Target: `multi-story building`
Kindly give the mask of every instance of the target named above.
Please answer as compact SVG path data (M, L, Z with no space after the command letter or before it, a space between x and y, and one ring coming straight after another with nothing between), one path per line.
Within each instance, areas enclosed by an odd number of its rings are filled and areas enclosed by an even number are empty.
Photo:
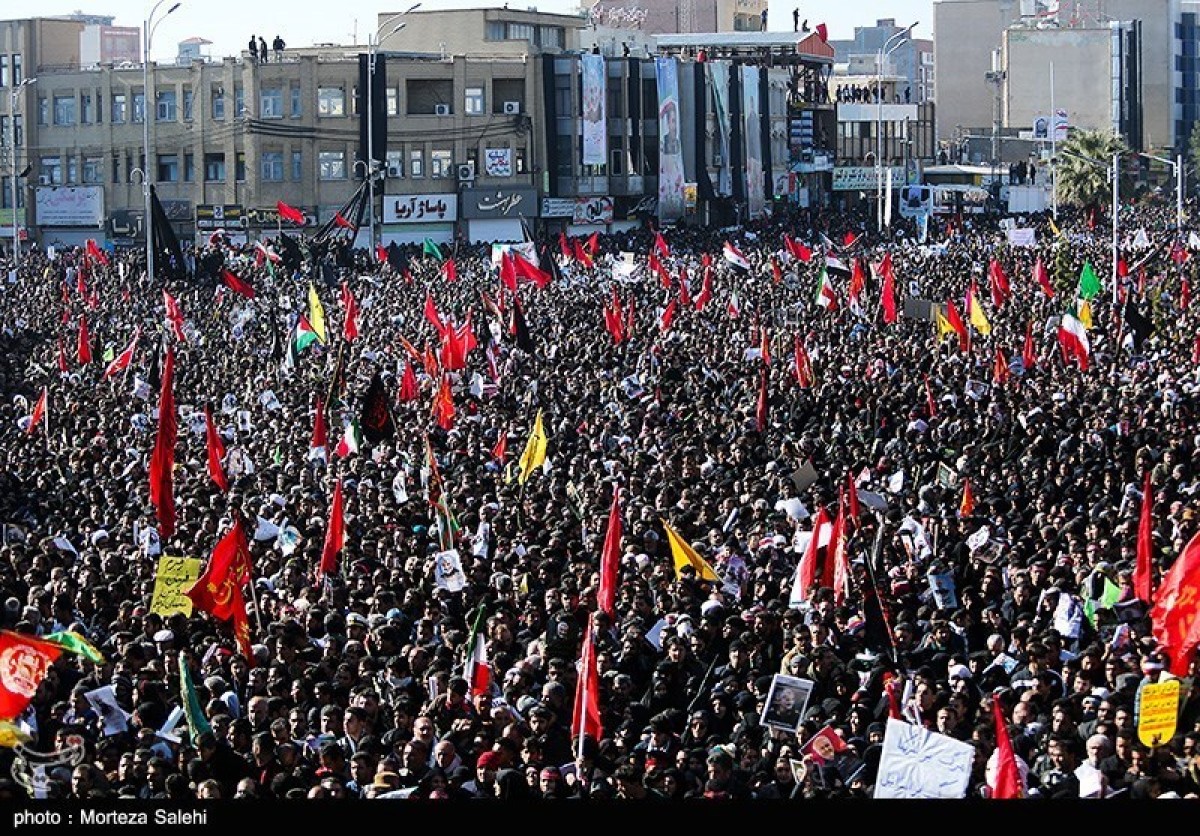
M882 71L893 73L904 79L898 91L902 94L908 89L907 102L919 104L935 100L935 78L932 40L907 37L897 37L891 46ZM851 65L864 60L870 62L872 72L880 50L884 48L888 40L904 32L905 28L897 25L895 19L878 19L873 27L855 27L853 39L829 41L835 49L835 63Z
M767 31L766 18L768 4L766 0L600 0L593 8L597 14L618 10L624 11L637 20L642 21L641 28L649 34L681 34L751 32Z

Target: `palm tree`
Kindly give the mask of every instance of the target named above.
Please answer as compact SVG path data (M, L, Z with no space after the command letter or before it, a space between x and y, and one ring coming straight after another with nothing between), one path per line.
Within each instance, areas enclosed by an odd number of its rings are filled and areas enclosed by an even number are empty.
M1076 131L1058 148L1057 167L1057 179L1058 199L1061 204L1072 204L1082 208L1097 208L1108 205L1110 201L1111 187L1108 171L1114 153L1128 154L1129 150L1122 139L1112 134L1098 131ZM1120 185L1123 194L1131 194L1132 180L1123 177Z

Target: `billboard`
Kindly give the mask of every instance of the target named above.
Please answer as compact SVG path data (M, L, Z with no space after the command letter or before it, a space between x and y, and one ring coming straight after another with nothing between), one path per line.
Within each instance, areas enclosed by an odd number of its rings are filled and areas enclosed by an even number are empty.
M582 164L587 165L604 165L607 161L606 98L606 77L604 56L596 54L584 54L581 60L582 82L583 139Z
M681 137L681 116L679 106L677 64L675 58L659 58L655 59L659 112L658 216L663 221L677 221L684 215L684 172Z
M37 225L56 227L100 227L105 217L104 204L104 190L102 186L52 186L50 187L38 187L35 192L35 216Z
M765 204L764 193L761 139L761 116L759 96L759 67L742 66L742 103L743 133L745 140L745 167L746 189L749 219L756 219L762 216Z

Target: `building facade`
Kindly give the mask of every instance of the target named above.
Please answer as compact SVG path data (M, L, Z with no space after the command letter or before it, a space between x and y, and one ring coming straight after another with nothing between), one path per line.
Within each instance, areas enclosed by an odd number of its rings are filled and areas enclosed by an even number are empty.
M640 21L640 28L648 34L680 34L754 32L767 31L766 18L768 3L764 0L601 0L593 8L598 16L616 9L626 13L626 18Z
M935 73L932 39L898 38L889 49L895 48L886 59L881 72L901 76L905 82L899 86L901 94L907 87L909 103L921 104L936 99ZM904 32L904 26L898 26L895 19L878 19L872 27L855 27L853 39L829 41L835 52L836 64L856 65L864 61L869 62L871 71L875 71L878 54L889 39Z

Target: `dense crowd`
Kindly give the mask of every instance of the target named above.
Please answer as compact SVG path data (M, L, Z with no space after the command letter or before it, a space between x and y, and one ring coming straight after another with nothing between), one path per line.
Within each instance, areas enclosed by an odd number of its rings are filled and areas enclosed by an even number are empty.
M0 619L7 630L39 635L73 629L103 653L103 664L63 653L17 723L32 740L0 754L0 793L23 795L40 756L42 795L75 798L870 798L890 715L968 743L976 751L967 794L989 795L999 702L1029 795L1145 798L1200 793L1200 700L1185 677L1177 733L1154 748L1138 740L1134 701L1140 683L1170 676L1132 581L1144 473L1153 482L1154 565L1161 576L1198 529L1196 312L1179 296L1196 260L1172 259L1169 211L1131 206L1121 224L1146 230L1155 247L1123 253L1130 267L1119 294L1137 300L1154 333L1133 335L1110 291L1108 238L1079 217L1021 219L1038 230L1035 247L1010 247L994 216L933 225L925 244L907 227L879 236L863 217L798 212L733 230L665 229L662 276L645 266L656 239L652 229L599 237L593 267L562 257L556 237L540 249L552 282L519 284L523 348L512 334L514 299L501 288L490 245L455 245L456 279L416 248L383 265L366 252L308 253L301 265L256 263L254 249L205 244L188 261L225 266L256 289L250 300L207 274L165 283L186 318L182 343L164 318L162 277L147 281L141 252L115 252L103 266L79 249L31 250L0 292L0 558ZM160 556L207 558L236 517L248 521L252 658L246 658L227 622L151 611ZM851 481L862 505L845 530L852 571L846 593L821 584L797 600L795 574L820 507L833 519ZM177 532L160 540L146 472L156 435L162 346L175 349ZM1103 277L1104 291L1091 299L1090 368L1064 361L1055 335L1086 261ZM333 450L378 373L388 394L395 435L339 457ZM974 281L992 333L941 338L924 301L960 303ZM593 637L602 733L596 738L571 734L584 634ZM615 489L624 525L613 618L598 610L599 566ZM462 370L442 372L427 299L447 322L471 324L477 343ZM762 722L776 674L813 683L793 732ZM813 303L824 254L868 267L859 302L849 305L847 277L831 273L836 311ZM284 363L312 282L324 303L329 337ZM345 543L332 574L318 576L336 480L344 490ZM209 404L226 447L227 493L208 476L203 411ZM167 723L181 699L180 665L188 666L207 729ZM518 460L540 410L548 438L546 462L521 481ZM889 252L902 316L884 324L875 264ZM717 573L717 582L673 561L664 521ZM474 628L482 629L491 682L482 690L466 664ZM142 334L129 369L102 381L105 349L121 352L139 326ZM989 261L1002 264L1013 294L997 308L987 291ZM344 341L341 281L358 302L360 337ZM327 407L330 440L324 458L310 449L318 400ZM447 582L433 557L453 545L462 559L462 585ZM603 310L618 298L629 339L614 341ZM1052 300L1030 276L1040 257L1058 288ZM83 318L96 359L81 366L75 348ZM120 709L116 717L86 695L108 685ZM783 234L816 250L809 262L788 255ZM46 417L28 433L29 413L46 386ZM748 259L747 271L720 256L726 239ZM835 730L838 752L810 744L824 728ZM417 398L398 397L408 369L417 377ZM812 379L797 381L797 345L806 356ZM706 269L713 294L697 311ZM1028 331L1037 365L1022 361Z

